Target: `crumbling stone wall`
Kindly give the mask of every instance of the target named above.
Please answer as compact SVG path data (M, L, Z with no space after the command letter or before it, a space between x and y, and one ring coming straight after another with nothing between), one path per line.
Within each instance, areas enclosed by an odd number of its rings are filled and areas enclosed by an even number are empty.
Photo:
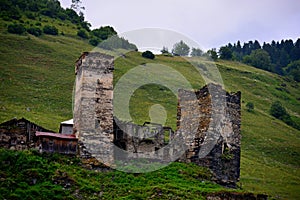
M112 145L113 139L113 109L112 105L113 91L113 74L112 74L114 67L113 57L108 55L102 54L98 52L84 52L76 63L75 73L76 75L76 84L74 104L74 131L79 140L81 156L86 157L93 156L103 163L113 163L113 149Z
M240 133L241 115L241 108L240 104L241 94L240 92L230 94L230 93L224 91L220 85L210 84L195 92L182 90L179 91L178 116L177 128L183 130L190 131L191 127L195 127L196 124L198 128L194 139L186 138L185 141L188 148L185 155L180 158L180 161L187 162L193 162L199 165L210 168L214 175L214 179L219 183L234 187L236 182L239 180L240 170L240 141L241 137ZM199 109L198 115L188 120L183 120L188 113L195 109ZM211 148L209 152L204 148ZM196 93L197 99L193 98ZM207 155L202 152L208 152Z
M163 127L163 125L146 122L142 125L138 125L130 122L123 122L115 118L114 125L114 144L127 152L127 159L137 158L137 152L141 156L145 158L153 158L157 151L162 148L166 146L171 139L174 133L170 127ZM118 159L118 155L115 155L117 159Z
M193 162L199 165L210 168L214 175L215 180L219 183L234 187L239 178L240 170L240 130L241 108L240 104L241 92L230 94L224 90L220 85L210 84L197 91L193 91L179 90L178 97L178 103L177 130L172 137L176 142L174 142L173 148L165 148L158 154L159 158L173 160L182 151L177 149L187 149L185 153L179 158L179 161L188 162ZM113 96L113 57L95 52L85 52L76 63L76 86L74 108L74 131L79 139L81 157L89 157L93 156L101 162L109 165L114 162L114 144L127 152L129 157L141 152L146 156L155 153L165 145L163 131L158 131L153 139L147 136L148 132L145 127L136 125L129 123L119 123L114 125L112 100Z

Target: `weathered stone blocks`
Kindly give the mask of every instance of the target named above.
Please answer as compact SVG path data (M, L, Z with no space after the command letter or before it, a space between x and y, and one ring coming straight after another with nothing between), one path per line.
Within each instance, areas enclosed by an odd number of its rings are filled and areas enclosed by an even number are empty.
M113 113L112 109L113 87L113 74L112 74L114 67L113 57L97 52L84 52L76 63L76 67L75 71L76 77L76 84L74 104L74 131L80 142L80 152L82 156L93 156L108 165L113 162L113 149L112 145L113 139Z
M210 84L195 92L180 90L179 95L178 112L177 123L178 129L185 130L189 130L192 124L194 125L198 123L198 130L192 142L189 140L185 141L189 147L185 155L180 158L181 161L188 162L193 162L199 165L210 168L214 175L214 179L218 182L225 185L234 187L239 178L240 172L240 143L241 137L240 133L241 115L241 106L240 104L241 96L240 92L230 94L224 90L220 85ZM184 120L185 117L191 109L199 109L199 115L188 120ZM191 101L192 97L195 93L197 97L197 101ZM207 152L209 154L203 154L203 152Z
M93 156L103 163L109 165L113 164L115 159L118 159L118 155L114 153L114 145L125 151L128 159L141 155L149 158L157 156L162 160L172 160L181 156L178 160L184 162L193 162L199 165L207 167L213 172L215 180L219 183L234 187L239 178L240 172L240 144L241 136L240 131L241 117L240 92L230 94L224 90L221 86L214 84L209 84L197 91L189 91L181 89L178 92L177 127L177 132L170 131L169 141L165 141L165 131L170 129L157 125L152 131L150 127L137 125L125 122L114 121L113 114L113 72L114 66L113 57L95 52L85 52L76 63L76 84L74 104L74 131L79 139L80 147L80 152L82 156ZM171 149L167 145L170 140L175 140ZM187 150L182 155L180 154L183 148Z

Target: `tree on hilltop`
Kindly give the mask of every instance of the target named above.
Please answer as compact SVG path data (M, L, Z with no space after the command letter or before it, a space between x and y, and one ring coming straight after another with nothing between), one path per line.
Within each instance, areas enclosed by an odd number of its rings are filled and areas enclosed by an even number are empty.
M184 43L182 39L180 42L174 44L172 51L172 54L176 56L188 56L190 51L190 47L185 43Z
M215 60L219 59L218 58L218 56L215 48L211 48L213 49L208 50L206 54L212 59Z
M85 10L85 7L80 5L82 4L82 1L81 0L72 0L71 9L72 9L79 13L79 15L83 15L82 10Z
M261 49L256 49L258 50L253 50L250 55L244 57L243 61L244 63L252 65L258 68L266 70L271 71L271 60L269 54L265 50Z
M201 56L203 55L203 51L199 48L192 48L191 55L192 57Z
M229 60L231 60L233 57L232 51L231 51L230 47L224 46L226 47L221 47L219 51L220 57L220 59Z
M161 51L162 54L166 54L169 53L168 48L164 46L163 47Z

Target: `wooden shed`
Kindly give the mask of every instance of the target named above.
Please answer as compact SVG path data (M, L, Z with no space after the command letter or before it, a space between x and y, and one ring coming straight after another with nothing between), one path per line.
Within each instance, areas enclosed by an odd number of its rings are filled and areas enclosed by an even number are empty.
M42 152L46 152L53 153L55 152L63 154L75 154L77 153L77 149L78 139L74 134L62 134L58 133L40 132L37 131L35 135L38 139L36 144L40 151Z

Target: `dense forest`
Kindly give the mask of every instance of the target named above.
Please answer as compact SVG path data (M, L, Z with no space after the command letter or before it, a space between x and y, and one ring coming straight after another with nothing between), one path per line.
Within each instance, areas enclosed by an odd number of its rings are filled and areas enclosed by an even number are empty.
M232 45L230 42L227 46L222 46L219 50L219 55L220 59L231 60L242 62L253 66L262 69L276 73L280 75L286 75L291 77L296 81L300 82L300 37L295 42L291 39L287 40L283 40L275 42L274 40L270 43L264 42L262 46L257 40L247 42L241 45L240 41Z

